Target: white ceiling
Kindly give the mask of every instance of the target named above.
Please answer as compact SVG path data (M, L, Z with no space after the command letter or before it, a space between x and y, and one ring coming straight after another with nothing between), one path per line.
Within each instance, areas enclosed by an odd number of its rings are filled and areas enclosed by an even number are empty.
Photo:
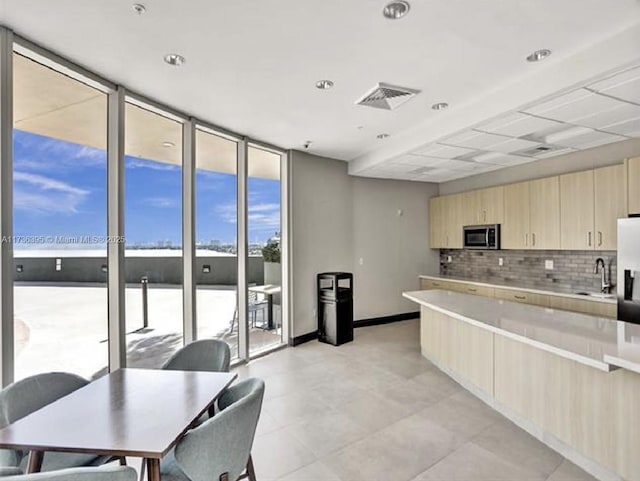
M311 152L350 161L350 173L384 177L387 171L406 175L406 166L429 167L419 180L446 180L454 170L469 175L529 160L510 153L538 145L536 141L517 137L578 125L598 129L563 138L553 137L555 146L579 149L636 135L635 110L640 103L637 84L607 80L589 87L599 94L579 90L557 104L542 104L514 113L539 99L583 85L599 76L640 61L640 3L636 0L412 0L408 17L392 22L380 15L386 0L329 0L310 2L295 0L234 0L229 2L153 0L135 0L147 5L147 14L138 17L131 9L132 0L0 0L0 22L26 37L114 81L171 106L221 126L285 148L298 148L311 139ZM380 81L421 91L412 100L392 111L356 106L355 102ZM179 69L163 64L162 55L175 52L186 56L187 64ZM538 48L551 48L553 56L535 65L523 59ZM483 162L469 162L451 157L481 155L478 151L506 153L501 157L483 157ZM336 87L326 92L313 87L318 79L333 79ZM444 100L451 105L446 111L432 111L431 104ZM391 136L380 141L375 137L384 131ZM482 124L490 118L503 122ZM515 117L502 120L503 113Z

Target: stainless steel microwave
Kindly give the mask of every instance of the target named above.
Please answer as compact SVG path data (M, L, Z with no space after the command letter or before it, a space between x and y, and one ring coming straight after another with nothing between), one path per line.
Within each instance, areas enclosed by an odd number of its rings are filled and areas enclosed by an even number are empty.
M500 224L495 224L493 225L467 226L463 226L463 247L466 249L480 249L495 250L500 249Z

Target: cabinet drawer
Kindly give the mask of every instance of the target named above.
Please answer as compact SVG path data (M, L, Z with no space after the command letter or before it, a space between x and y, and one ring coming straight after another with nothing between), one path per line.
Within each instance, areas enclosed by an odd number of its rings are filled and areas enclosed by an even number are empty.
M490 287L484 286L472 285L468 284L464 285L464 289L462 292L469 294L475 295L479 295L489 297L494 297L494 289Z
M515 290L499 289L494 289L494 297L510 301L536 305L545 307L549 307L549 296L522 291Z
M617 318L617 305L580 299L562 297L558 296L549 296L549 307L557 309L588 314L600 317Z
M455 283L453 283L446 281L437 280L429 279L421 279L421 289L424 290L438 289L447 290L452 290L451 286Z

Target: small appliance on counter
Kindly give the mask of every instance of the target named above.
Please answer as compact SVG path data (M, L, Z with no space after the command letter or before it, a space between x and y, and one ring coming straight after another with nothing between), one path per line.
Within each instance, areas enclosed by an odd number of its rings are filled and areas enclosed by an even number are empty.
M618 315L618 320L640 324L640 217L632 217L618 220L618 277L617 281Z
M496 250L500 249L500 224L494 224L492 225L466 226L463 227L463 247L466 249L475 249Z

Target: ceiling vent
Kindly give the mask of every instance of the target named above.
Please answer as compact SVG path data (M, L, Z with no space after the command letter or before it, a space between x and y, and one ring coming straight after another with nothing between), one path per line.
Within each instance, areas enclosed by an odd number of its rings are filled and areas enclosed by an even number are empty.
M546 144L531 148L529 148L521 151L513 152L513 154L518 155L530 157L536 157L549 154L555 152L565 150L567 149L565 147Z
M417 95L421 91L402 87L394 86L384 83L380 83L372 89L356 102L356 104L380 109L391 110L395 109Z

